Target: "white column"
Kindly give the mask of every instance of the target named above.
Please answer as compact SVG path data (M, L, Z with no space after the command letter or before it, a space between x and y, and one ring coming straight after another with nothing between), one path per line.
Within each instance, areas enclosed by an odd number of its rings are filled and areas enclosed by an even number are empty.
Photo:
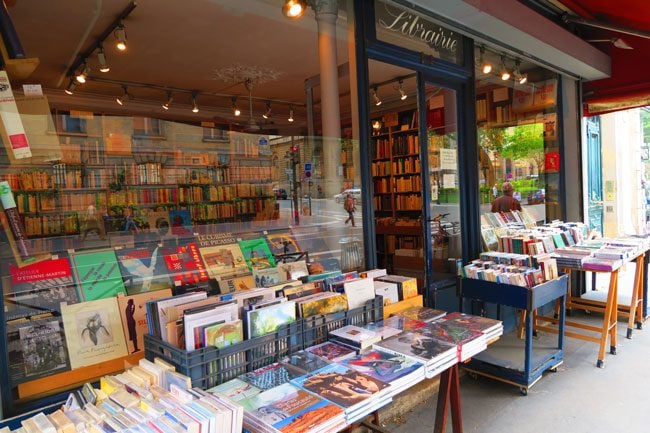
M341 157L340 138L341 134L340 121L337 50L336 27L339 0L313 0L309 3L315 11L318 28L318 39L320 66L320 74L322 117L323 145L324 192L327 198L341 191L342 177L338 175L338 170L341 165Z

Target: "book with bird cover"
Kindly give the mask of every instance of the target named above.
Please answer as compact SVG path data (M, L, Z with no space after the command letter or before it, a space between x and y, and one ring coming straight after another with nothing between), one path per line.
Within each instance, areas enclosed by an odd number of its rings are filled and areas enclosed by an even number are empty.
M134 248L117 249L116 254L126 290L129 295L144 292L154 291L171 287L171 282L162 255L162 249L157 245Z

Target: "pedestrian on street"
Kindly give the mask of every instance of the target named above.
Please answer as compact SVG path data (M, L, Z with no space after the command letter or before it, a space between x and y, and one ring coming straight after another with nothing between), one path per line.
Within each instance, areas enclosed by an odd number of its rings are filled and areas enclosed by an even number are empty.
M351 221L353 228L355 225L354 218L355 206L353 194L349 192L346 197L344 203L344 208L348 214L348 218L345 222L346 226L349 221Z

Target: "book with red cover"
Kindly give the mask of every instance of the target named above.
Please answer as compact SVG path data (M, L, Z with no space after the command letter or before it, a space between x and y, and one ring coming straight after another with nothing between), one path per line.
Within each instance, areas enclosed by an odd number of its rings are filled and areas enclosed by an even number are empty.
M193 241L187 244L171 247L163 247L163 255L164 261L174 286L180 286L194 284L207 281L209 277L198 247Z

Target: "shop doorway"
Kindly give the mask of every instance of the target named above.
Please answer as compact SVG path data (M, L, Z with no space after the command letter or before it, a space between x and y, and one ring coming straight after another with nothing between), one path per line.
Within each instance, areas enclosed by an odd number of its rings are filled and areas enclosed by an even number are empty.
M588 170L587 174L588 196L588 216L590 229L603 233L603 201L602 168L601 138L600 133L600 120L598 116L595 116L586 118L586 127Z

